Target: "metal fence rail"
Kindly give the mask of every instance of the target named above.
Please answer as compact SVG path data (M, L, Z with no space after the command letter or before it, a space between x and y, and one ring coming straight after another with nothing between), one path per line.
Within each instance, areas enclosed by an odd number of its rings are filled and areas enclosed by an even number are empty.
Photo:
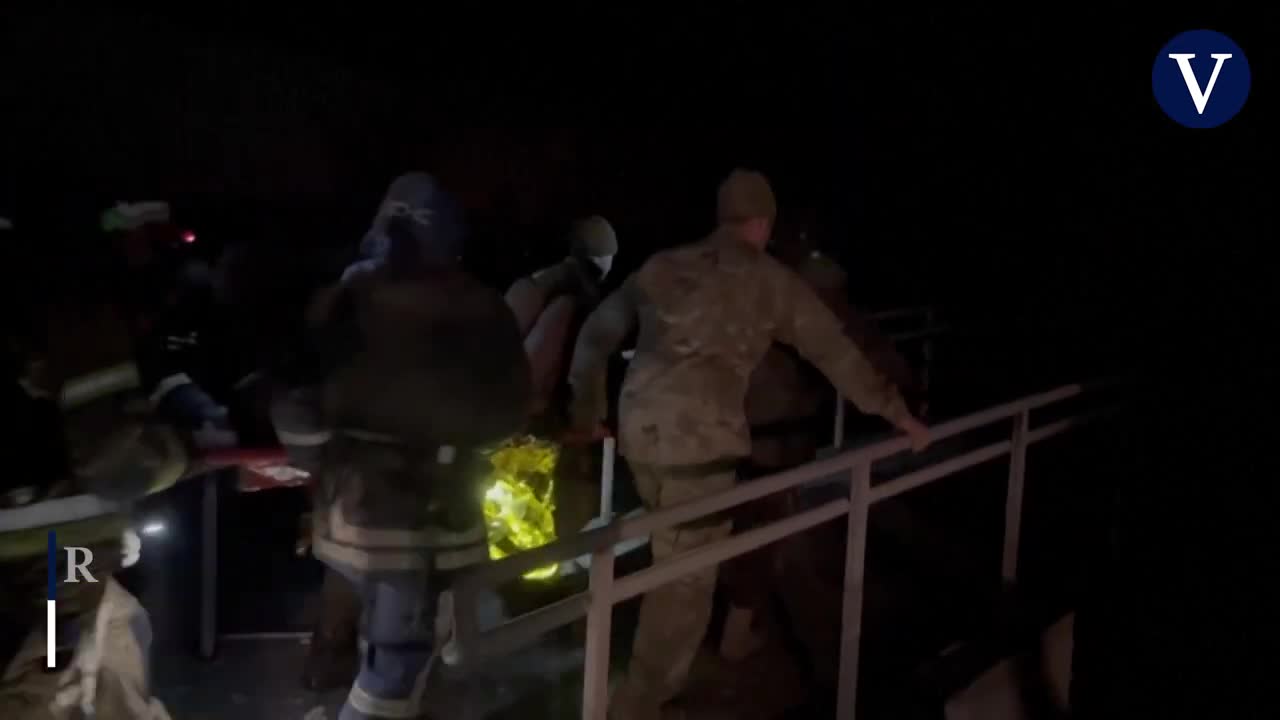
M200 591L198 652L202 658L211 659L215 654L218 640L227 635L220 635L217 628L218 572L218 543L219 507L218 484L222 476L217 473L210 473L204 478L201 502ZM932 307L889 309L870 315L870 319L879 324L891 324L899 328L887 336L897 344L922 342L924 363L921 372L926 384L931 370L934 338L947 332L947 328L934 325L936 315ZM613 448L607 445L604 455L600 517L607 520L613 517ZM839 447L843 439L845 418L844 402L839 402L834 420L835 446ZM574 539L603 537L616 529L606 529L587 535L578 535ZM595 546L583 545L578 555L590 554ZM234 637L255 636L260 634L249 633ZM543 553L536 557L549 557Z
M1006 582L1016 580L1027 449L1030 445L1056 435L1089 417L1077 415L1032 429L1031 412L1085 393L1085 385L1070 385L939 424L932 429L936 442L1000 422L1014 420L1011 438L930 465L872 486L872 465L908 449L907 438L894 438L740 485L734 489L677 506L630 518L480 567L464 575L454 586L456 662L465 663L514 651L544 633L587 616L587 628L582 718L600 720L606 717L612 606L677 579L842 516L849 517L844 589L838 718L855 718L865 568L867 513L873 504L1005 455L1010 455L1002 570ZM614 546L618 542L684 523L839 473L848 476L850 495L678 556L621 579L614 578ZM592 554L588 590L485 630L480 628L475 613L478 594L513 579L534 568L587 554Z

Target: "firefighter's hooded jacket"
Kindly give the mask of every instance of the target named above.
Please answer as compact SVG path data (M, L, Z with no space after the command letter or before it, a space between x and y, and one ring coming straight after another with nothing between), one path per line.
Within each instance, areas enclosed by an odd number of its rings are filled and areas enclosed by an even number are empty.
M455 259L460 248L455 206L428 175L410 174L394 182L375 222L378 252L318 298L308 318L320 339L315 345L333 359L320 387L296 389L282 395L273 410L277 431L296 462L318 477L312 551L324 562L357 574L415 572L433 567L448 570L487 559L479 450L522 429L529 409L529 368L513 316L500 295L461 270Z

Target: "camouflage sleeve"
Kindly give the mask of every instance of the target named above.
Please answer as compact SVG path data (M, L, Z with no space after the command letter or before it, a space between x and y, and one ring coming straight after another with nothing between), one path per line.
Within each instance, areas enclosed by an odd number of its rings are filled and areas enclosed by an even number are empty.
M910 416L899 390L872 365L859 347L846 335L839 319L815 294L799 276L783 270L777 280L782 302L776 303L781 315L776 320L776 339L793 346L828 378L841 394L848 398L863 412L881 415L896 426Z
M169 488L181 477L188 464L188 454L185 445L175 430L151 416L134 366L128 364L109 368L74 379L64 386L61 399L71 471L81 490L115 501L130 501Z
M622 286L603 301L587 319L581 329L576 342L569 372L569 382L573 392L571 419L576 427L585 427L603 421L608 412L607 381L608 360L618 349L635 324L637 311L637 292L632 275Z

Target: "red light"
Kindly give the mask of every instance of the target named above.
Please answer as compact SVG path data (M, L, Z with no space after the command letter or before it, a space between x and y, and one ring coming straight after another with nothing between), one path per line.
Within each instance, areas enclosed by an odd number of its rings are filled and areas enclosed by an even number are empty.
M191 244L196 241L196 237L193 232L187 231L182 234L182 241L187 244Z

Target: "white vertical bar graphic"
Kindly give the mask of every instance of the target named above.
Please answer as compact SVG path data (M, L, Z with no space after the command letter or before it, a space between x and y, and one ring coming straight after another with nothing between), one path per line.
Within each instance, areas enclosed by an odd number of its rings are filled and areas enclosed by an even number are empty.
M46 648L47 660L46 668L54 668L56 663L56 600L47 600L47 625L46 632L47 646Z

